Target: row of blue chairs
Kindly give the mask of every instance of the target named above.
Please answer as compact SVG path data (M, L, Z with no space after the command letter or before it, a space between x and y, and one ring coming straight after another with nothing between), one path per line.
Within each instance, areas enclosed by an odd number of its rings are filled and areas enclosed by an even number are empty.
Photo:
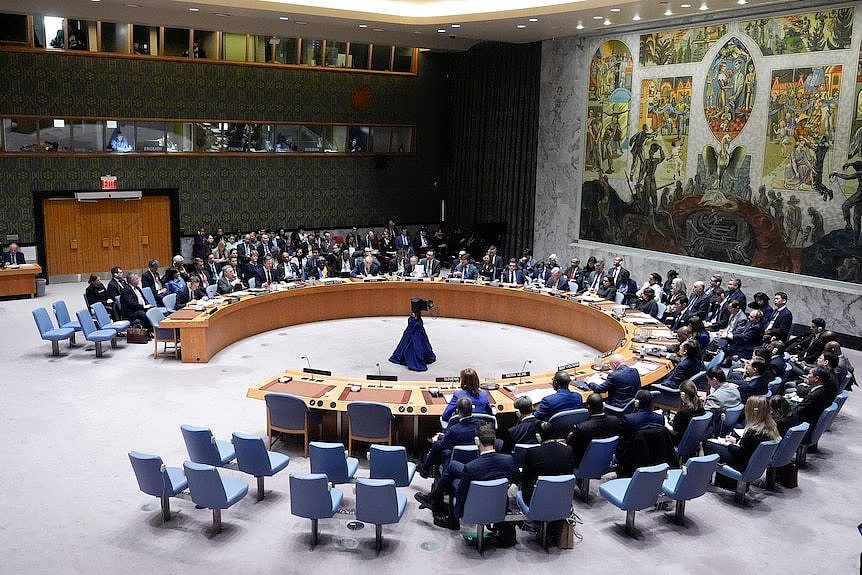
M93 308L96 317L95 321L88 309L83 309L76 312L77 321L71 319L65 302L57 301L52 304L57 323L55 327L46 309L42 307L33 310L32 314L41 338L52 343L52 356L59 356L59 341L69 340L69 347L74 346L76 333L81 332L86 340L95 344L96 357L103 358L102 342L109 341L113 349L117 347L117 335L129 327L129 321L113 321L101 303L96 303Z

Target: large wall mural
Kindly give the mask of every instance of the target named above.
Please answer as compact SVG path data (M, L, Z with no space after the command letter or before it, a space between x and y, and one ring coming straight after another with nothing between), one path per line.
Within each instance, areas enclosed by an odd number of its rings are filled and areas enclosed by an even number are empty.
M642 67L699 62L716 41L726 34L728 26L721 24L696 28L652 33L640 36L640 45L639 60Z
M783 17L759 19L741 22L740 26L743 31L756 41L764 56L847 49L852 41L854 11L851 7L808 13L791 15Z
M852 37L854 8L843 8L815 13L640 35L638 66L631 73L637 106L620 130L629 132L609 164L598 151L587 157L581 202L580 238L763 268L862 283L862 53L848 53ZM613 92L620 82L599 90L598 69L623 42L605 39L593 56L587 113L596 130L605 130ZM853 95L841 93L842 72L857 65L857 86ZM671 65L663 77L649 74L650 66ZM703 87L702 98L692 107L692 87ZM842 121L852 123L849 142L835 139L849 128ZM587 149L602 142L587 130ZM793 55L823 51L819 58ZM605 160L605 169L590 169ZM781 60L767 57L783 53Z
M603 174L610 177L620 177L625 174L626 166L624 154L628 147L628 131L631 96L633 63L630 51L624 43L617 41L609 41L600 45L594 54L590 63L588 108L586 126L586 160L585 171L594 177Z

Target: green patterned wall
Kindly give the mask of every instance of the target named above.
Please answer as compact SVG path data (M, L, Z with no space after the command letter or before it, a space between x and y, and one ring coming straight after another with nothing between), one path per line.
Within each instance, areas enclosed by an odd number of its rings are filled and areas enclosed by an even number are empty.
M444 56L422 56L419 77L392 76L273 68L236 65L34 53L0 52L0 115L107 116L157 118L266 120L272 121L407 124L416 126L417 156L390 156L384 168L375 167L375 158L366 156L189 156L21 157L0 155L0 234L18 233L23 242L33 242L32 190L97 189L100 174L117 174L120 188L177 187L180 192L180 222L185 234L198 225L245 229L265 225L324 227L381 222L391 216L400 221L430 221L436 218L439 198L433 195L432 182L444 171L443 138L446 122L445 72L447 64ZM370 89L371 103L365 111L356 111L351 105L351 93L362 86Z

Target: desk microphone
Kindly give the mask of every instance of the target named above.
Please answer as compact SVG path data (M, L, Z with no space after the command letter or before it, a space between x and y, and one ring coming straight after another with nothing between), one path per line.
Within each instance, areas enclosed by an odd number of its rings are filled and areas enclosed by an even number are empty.
M311 368L310 361L308 357L306 356L301 356L301 359L306 361L309 368Z
M378 362L377 361L376 365L378 369L378 375L381 376L382 376L381 368L380 367L380 363Z
M625 338L623 338L619 340L616 347L618 348L622 347L626 344L628 340Z
M524 365L523 363L522 368L520 371L518 385L520 385L522 380L524 371L527 365L532 363L531 360L525 360Z

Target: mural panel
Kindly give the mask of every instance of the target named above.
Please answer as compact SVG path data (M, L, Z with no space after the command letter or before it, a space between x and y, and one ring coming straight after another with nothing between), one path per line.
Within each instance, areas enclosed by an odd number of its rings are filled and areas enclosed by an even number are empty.
M586 125L586 152L585 169L587 177L605 174L612 178L624 178L626 171L626 163L623 156L628 147L628 122L631 96L633 61L628 47L620 41L610 40L600 45L591 59L588 95L588 109Z
M721 24L696 28L673 30L641 35L639 57L640 65L644 67L672 64L681 64L701 61L706 53L716 41L726 34L728 26Z
M756 74L755 67L748 49L735 37L727 41L721 49L707 71L703 99L704 114L710 130L720 143L726 138L731 142L742 130L748 121L755 103L756 93Z
M740 23L741 29L756 41L765 56L847 49L851 46L854 14L854 8L846 7L824 11L745 21Z

